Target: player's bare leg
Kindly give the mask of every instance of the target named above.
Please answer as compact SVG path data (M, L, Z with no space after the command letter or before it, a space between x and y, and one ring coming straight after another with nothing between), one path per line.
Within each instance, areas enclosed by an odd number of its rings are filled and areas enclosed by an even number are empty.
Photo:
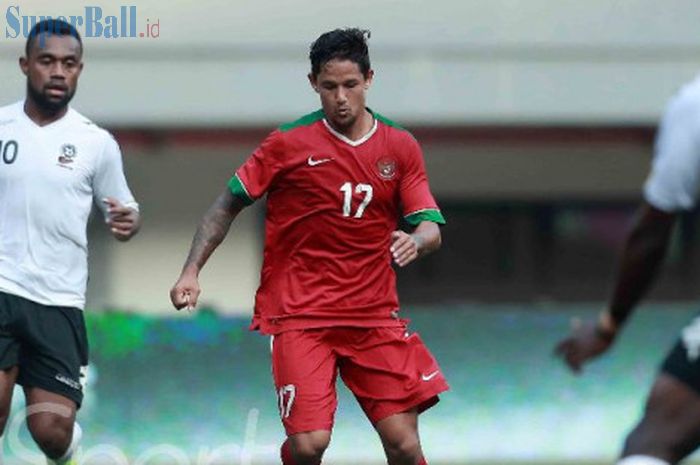
M626 439L622 455L623 459L620 463L632 465L638 463L654 463L650 461L644 461L645 457L652 458L674 465L694 451L700 444L700 395L695 391L682 382L671 376L662 372L657 378L652 388L647 401L643 418Z
M423 456L418 433L418 414L416 410L406 412L393 415L378 422L375 427L379 434L384 448L387 459L389 465L425 465L425 461Z
M322 457L330 442L331 431L319 430L290 435L282 446L281 454L283 465L320 465Z
M14 388L19 371L17 366L0 371L0 435L3 434L10 414L11 402Z
M57 463L68 463L79 439L79 433L74 434L75 419L77 407L75 402L63 396L35 387L30 387L24 389L27 403L27 422L28 428L34 440L45 455ZM79 432L79 426L75 431Z

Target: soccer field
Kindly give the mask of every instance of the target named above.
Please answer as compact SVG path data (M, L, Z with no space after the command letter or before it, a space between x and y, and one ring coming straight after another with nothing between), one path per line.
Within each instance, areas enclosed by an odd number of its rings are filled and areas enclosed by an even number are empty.
M695 313L695 304L651 305L642 308L611 355L592 366L582 378L570 375L550 353L555 341L567 330L571 316L592 316L599 305L471 305L407 309L406 314L439 360L452 388L437 406L421 417L422 442L430 463L461 464L612 464L625 434L638 418L644 397L661 358L682 327ZM270 378L268 339L247 331L247 318L224 318L209 310L191 316L181 315L159 318L117 313L89 315L92 357L86 400L78 418L85 430L84 449L87 463L243 463L276 463L283 435ZM334 437L326 456L326 463L383 463L383 454L378 439L348 391L341 387ZM35 450L20 422L13 420L3 442L8 463ZM15 397L15 413L22 407L22 395Z

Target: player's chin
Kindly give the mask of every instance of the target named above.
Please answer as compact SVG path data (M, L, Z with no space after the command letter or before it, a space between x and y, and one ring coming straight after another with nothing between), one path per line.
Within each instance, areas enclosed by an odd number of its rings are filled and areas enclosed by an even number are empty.
M43 94L43 98L41 104L42 107L48 110L55 111L61 110L67 106L73 96L69 92L63 93L65 94L57 95Z
M344 129L352 127L356 120L355 116L351 113L335 113L333 120L334 126L340 128Z

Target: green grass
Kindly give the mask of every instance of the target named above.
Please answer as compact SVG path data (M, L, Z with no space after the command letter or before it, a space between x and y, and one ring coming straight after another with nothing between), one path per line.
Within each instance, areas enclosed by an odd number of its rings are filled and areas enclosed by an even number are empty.
M572 376L550 353L558 338L566 334L572 316L595 317L599 303L580 305L454 305L435 308L412 309L405 313L438 360L452 388L436 407L421 417L421 438L430 465L613 465L625 435L638 419L646 393L666 350L695 312L695 304L646 306L635 317L610 355L589 367L583 377ZM79 419L85 430L84 447L88 450L104 444L118 449L133 461L158 445L169 444L189 458L192 465L203 451L234 444L242 446L251 432L250 410L257 412L253 426L256 451L251 465L277 463L277 449L283 440L270 373L268 339L247 331L248 318L222 318L209 311L190 317L183 316L161 319L122 314L89 315L93 376ZM333 439L327 454L327 464L383 464L383 453L378 438L349 392L341 386ZM13 452L5 447L6 464L12 464ZM15 398L15 410L23 404L21 394ZM25 430L21 436L25 444L32 444Z

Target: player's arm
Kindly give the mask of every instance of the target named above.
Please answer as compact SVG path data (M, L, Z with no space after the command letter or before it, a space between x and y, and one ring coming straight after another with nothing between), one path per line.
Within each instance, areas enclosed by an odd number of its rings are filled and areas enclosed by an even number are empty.
M106 211L106 222L113 236L118 240L124 242L130 240L133 236L137 234L140 229L141 223L141 219L139 211L132 206L124 205L116 199L112 197L108 197L102 200Z
M245 206L242 200L232 194L230 189L226 188L207 211L200 223L193 239L189 253L178 280L171 290L170 295L171 300L176 309L181 309L185 307L194 308L201 292L198 281L198 275L215 249L219 246L226 236L234 219Z
M441 235L439 226L435 223L430 221L421 221L411 234L399 230L392 232L392 244L390 249L393 259L398 266L403 267L420 257L438 250L441 244Z
M96 202L102 211L107 225L115 238L120 241L127 241L137 234L140 229L141 221L138 204L135 200L129 188L124 174L121 151L115 139L110 136L105 138L105 146L99 158L93 181L93 189Z
M620 259L617 277L608 309L602 313L598 328L600 332L614 338L633 310L636 305L647 292L658 273L664 258L677 214L662 211L644 202L641 208L634 226L628 236Z
M198 281L198 275L213 252L225 238L232 222L241 210L265 194L283 168L284 143L280 131L273 131L231 178L225 191L219 196L200 222L180 277L170 292L171 300L176 309L195 307L201 290Z
M392 232L390 251L395 262L399 267L404 267L416 259L439 249L441 242L440 225L444 225L445 221L431 192L425 167L422 150L416 140L408 134L403 140L402 161L402 176L399 183L399 192L405 221L414 228L410 234L400 230Z
M635 306L647 292L657 276L665 257L676 216L675 214L662 211L644 202L634 225L628 235L620 258L612 295L607 309L602 312L598 321L583 323L576 321L572 333L558 345L556 351L573 371L579 372L585 362L603 353L612 345L624 323L634 310Z
M700 188L700 147L697 136L700 130L698 119L700 107L695 100L681 97L671 101L664 115L658 132L652 169L644 188L645 201L628 236L620 258L611 296L608 306L597 321L584 324L576 324L571 334L558 345L556 351L574 371L579 371L584 363L606 351L612 344L639 301L647 292L660 270L671 235L677 212L693 208Z

